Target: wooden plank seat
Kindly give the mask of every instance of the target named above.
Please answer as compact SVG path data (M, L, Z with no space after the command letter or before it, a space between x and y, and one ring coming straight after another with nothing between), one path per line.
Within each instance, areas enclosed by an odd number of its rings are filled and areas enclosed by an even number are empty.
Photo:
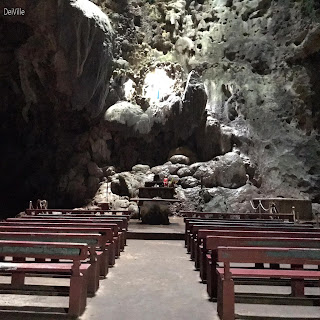
M194 217L192 216L199 217L206 217L211 216L215 218L220 218L222 219L227 218L236 217L247 219L280 219L287 220L292 222L296 219L295 218L293 213L270 213L266 212L260 213L252 212L254 213L240 213L235 212L231 213L223 212L207 212L187 211L181 211L180 213L188 217Z
M88 257L88 246L84 244L38 242L16 241L2 241L0 243L0 255L4 257L11 257L15 260L21 261L0 262L0 269L2 273L11 275L11 287L14 289L22 289L19 293L23 293L26 274L31 273L56 274L64 273L70 276L69 299L69 305L68 314L71 316L80 316L83 312L86 306L88 282L88 277L91 266L90 264L82 264ZM31 262L25 262L25 258L44 259L62 259L71 260L71 263Z
M65 215L59 214L44 214L40 213L36 215L26 215L21 217L24 218L41 218L45 219L49 217L52 218L62 219L60 218L78 220L86 219L95 220L114 219L118 219L123 220L124 224L124 228L123 231L125 230L124 246L126 246L127 236L128 226L130 218L130 215L123 215L125 214L119 215L95 214L63 214Z
M214 223L202 224L190 224L190 233L188 241L188 252L191 252L191 257L194 261L197 242L197 236L198 230L202 229L221 230L231 229L234 230L248 230L257 231L261 230L272 231L300 231L317 230L309 227L304 228L294 225L278 224L280 225L256 224L249 224L239 222L233 223L227 222L229 223L218 223L212 222Z
M218 219L210 218L204 219L200 217L192 218L186 217L184 218L185 228L185 245L187 248L187 236L189 235L190 231L190 225L198 223L206 223L217 222L221 222L222 219ZM249 224L251 224L265 222L269 224L278 224L285 221L281 220L266 220L256 219L254 220L241 220L241 222L246 222ZM294 224L291 222L286 222L286 224L290 225ZM235 221L235 222L239 221L240 222L239 220L232 219L231 222ZM222 220L225 221L231 221L229 220Z
M309 228L309 226L305 228L297 227L293 224L279 223L275 224L263 223L256 223L258 222L248 224L240 222L231 223L229 222L218 223L214 222L210 222L209 224L193 224L192 221L189 226L190 230L188 244L188 252L191 252L191 260L195 261L195 266L198 270L200 267L199 249L198 248L201 243L198 242L198 231L205 228L205 229L218 230L222 229L250 230L254 230L259 231L257 230L274 231L297 231L316 230L318 229ZM224 228L227 224L228 228Z
M235 269L230 267L230 263L265 263L276 264L307 265L320 265L320 250L316 249L283 248L251 247L243 248L235 247L218 247L217 252L217 261L224 263L222 268L217 268L217 274L218 278L217 309L220 319L225 320L235 320L235 300L234 283L233 279L239 276L249 278L249 277L284 278L291 279L294 288L302 293L305 278L306 279L313 279L320 280L320 271L312 270L281 270Z
M228 221L226 222L220 222L212 221L208 223L198 222L190 222L188 226L189 232L187 235L187 248L188 252L192 252L192 248L193 244L192 242L197 236L197 231L200 229L210 229L214 230L217 229L221 230L230 228L234 228L240 230L244 229L257 230L257 231L261 228L265 228L270 230L274 229L274 231L279 231L283 230L284 231L288 230L293 231L301 231L318 230L311 226L307 226L303 227L299 225L294 224L280 223L275 224L263 223L249 223L245 222L245 223L237 221L233 222Z
M81 233L88 234L97 233L101 234L105 236L107 241L106 246L101 248L103 252L103 256L101 260L102 266L101 264L100 269L104 270L102 272L106 275L108 266L112 267L115 263L116 247L114 240L114 234L115 230L110 227L109 228L103 227L99 227L95 228L91 227L61 227L57 228L56 226L46 227L38 227L28 225L24 226L14 226L7 225L3 226L0 226L0 232L21 232L44 233ZM108 263L107 265L106 260ZM105 262L105 264L102 263Z
M106 248L106 245L108 241L107 235L103 235L98 233L48 233L22 232L0 232L0 240L23 241L50 242L80 243L86 243L89 247L89 251L92 252L92 257L94 254L94 249L96 252L98 269L96 273L96 279L95 281L97 290L99 286L99 275L105 278L108 272L108 252ZM59 259L56 260L51 262L59 262Z
M185 218L185 247L189 248L188 249L188 252L190 252L190 241L192 234L191 230L193 225L204 225L221 224L234 225L232 224L247 225L259 225L263 224L269 226L275 226L279 225L292 226L293 224L294 223L289 223L279 222L278 220L274 221L273 220L267 221L257 220L253 221L243 220L223 220L223 221L219 219L204 219L206 220L201 219Z
M124 246L128 245L127 244L127 238L128 224L130 219L130 215L118 215L96 214L63 214L53 214L55 213L48 214L44 214L40 213L36 215L26 215L21 217L24 218L32 218L30 219L36 218L45 219L49 218L64 219L73 219L74 221L79 220L88 219L96 221L97 220L105 220L112 219L123 220L124 225L124 229L121 231L124 232L124 239L121 244L121 249L124 250Z
M88 209L84 210L82 209L76 210L78 209L26 209L25 212L29 215L37 215L42 213L47 214L59 213L64 215L65 214L111 214L115 215L120 214L128 215L128 210L126 209L121 210L105 209L91 209L93 210Z
M28 218L32 219L36 218L43 219L51 218L62 219L72 219L76 220L77 219L81 220L84 219L96 220L112 219L116 219L123 220L125 229L128 230L128 223L130 219L130 215L109 215L103 214L105 215L87 214L42 214L40 213L36 215L24 215L19 218Z
M211 254L207 256L207 291L211 299L217 297L217 275L216 270L218 261L217 258L217 253L218 247L266 247L270 248L274 247L279 248L283 247L286 248L301 248L320 249L320 238L285 238L276 237L272 238L264 237L257 238L251 237L242 237L220 236L207 236L207 247ZM292 290L293 296L301 296L303 290L296 283L292 283ZM292 268L299 268L298 265ZM274 266L270 267L274 269Z
M268 221L257 221L251 220L253 221L245 220L200 220L200 221L196 219L197 220L190 219L192 220L186 220L185 222L186 226L185 235L185 239L186 245L188 249L188 253L190 250L190 243L189 243L191 235L191 228L195 225L212 225L216 224L225 225L230 225L234 224L241 225L251 225L249 226L259 225L263 224L267 226L277 226L288 227L292 228L292 227L296 228L300 230L305 229L312 229L313 225L309 224L305 224L301 225L299 224L294 224L290 222Z
M68 227L70 228L75 227L82 228L80 227L87 228L101 228L103 227L112 229L114 234L113 240L115 248L115 256L117 259L120 255L121 247L121 242L120 238L122 234L119 230L119 225L122 226L122 221L115 220L110 223L105 222L101 223L87 222L86 223L66 222L58 223L60 222L46 222L38 221L40 222L26 221L4 221L0 222L0 226L22 226L45 227L55 227L59 226L59 228L64 227Z
M197 264L196 269L199 265L200 273L200 277L203 281L207 281L207 267L209 262L207 258L211 259L211 255L208 255L210 252L207 247L207 236L219 236L242 237L250 237L259 238L263 237L274 238L278 237L279 238L320 238L320 232L297 232L275 231L243 231L221 230L210 230L202 229L198 231L198 235L197 237L198 241L196 258Z
M247 224L237 223L233 224L227 223L229 224L207 224L204 228L204 224L199 225L195 224L190 226L189 244L191 255L191 259L197 262L199 262L197 255L199 252L197 249L199 245L198 238L198 231L202 229L221 230L225 229L246 230L254 230L259 231L257 230L274 231L297 231L316 230L308 228L307 229L301 228L296 228L295 225L277 224L276 225L272 224L263 224L265 223L260 224L254 223L256 224ZM197 264L197 268L200 268L199 264ZM225 228L226 225L229 227Z
M106 218L97 219L99 218L91 219L83 218L63 217L60 216L59 218L46 215L46 217L30 216L27 218L23 217L19 218L8 218L3 222L29 222L60 223L82 223L86 224L86 223L90 224L113 223L117 223L119 227L120 243L120 250L123 251L126 243L128 223L126 218L120 218L122 217L117 218L111 217L113 218Z

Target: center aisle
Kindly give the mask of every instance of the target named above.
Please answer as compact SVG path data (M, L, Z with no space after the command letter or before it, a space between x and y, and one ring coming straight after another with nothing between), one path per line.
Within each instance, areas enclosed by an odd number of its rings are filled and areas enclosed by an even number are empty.
M193 270L193 264L189 262L189 257L186 253L183 241L151 240L128 240L128 245L116 263L116 267L111 269L106 280L101 282L101 286L94 298L89 299L85 313L81 316L80 320L99 320L103 319L114 320L166 320L170 319L193 320L199 319L204 320L214 320L219 319L216 312L216 303L209 302L205 285L199 283L199 274Z

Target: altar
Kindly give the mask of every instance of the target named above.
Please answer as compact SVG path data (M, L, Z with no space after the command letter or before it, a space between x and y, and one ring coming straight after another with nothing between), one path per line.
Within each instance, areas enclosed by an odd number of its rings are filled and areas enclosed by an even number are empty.
M169 206L175 203L180 203L181 201L177 199L173 199L151 198L132 198L129 200L137 202L139 209L139 220L141 219L142 223L149 224L162 224L166 225L170 224L169 220L169 216L171 212Z

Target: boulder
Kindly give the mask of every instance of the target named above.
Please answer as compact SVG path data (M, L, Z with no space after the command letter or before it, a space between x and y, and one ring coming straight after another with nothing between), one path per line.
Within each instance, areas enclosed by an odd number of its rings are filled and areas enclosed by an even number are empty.
M174 155L168 160L170 161L174 164L183 164L187 165L190 164L190 160L187 156L176 154L178 155Z
M200 193L200 195L203 200L202 207L203 211L210 212L253 212L252 208L249 201L253 198L259 196L259 189L254 186L250 184L246 184L239 188L235 189L231 189L222 187L218 187L206 189L203 189Z
M177 174L180 178L188 176L192 176L193 172L190 168L191 167L186 167L188 166L180 168L179 169L177 172Z
M247 179L246 173L246 169L242 159L238 153L230 152L218 158L220 160L216 162L215 169L215 173L216 177L217 185L228 188L238 188L246 183Z
M175 163L177 164L169 164L168 167L170 175L176 175L178 170L181 168L182 168L186 165L179 163Z
M139 188L144 186L146 181L152 181L153 177L153 174L146 174L142 172L138 171L133 173L129 172L123 172L115 175L111 177L111 184L112 192L121 196L136 197L138 196Z
M199 184L199 180L193 177L189 176L185 177L184 177L180 179L180 183L183 188L192 188L198 185Z
M132 167L132 172L136 172L135 173L139 172L144 173L148 173L150 170L150 166L141 164L138 164Z
M156 166L151 168L151 172L155 174L159 174L160 176L160 178L166 177L170 175L169 165L158 165L160 166Z

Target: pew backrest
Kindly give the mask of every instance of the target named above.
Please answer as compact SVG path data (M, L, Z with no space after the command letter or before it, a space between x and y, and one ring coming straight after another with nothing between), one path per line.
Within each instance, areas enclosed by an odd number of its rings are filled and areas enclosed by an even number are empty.
M217 250L217 248L221 246L226 247L271 247L300 248L307 248L320 249L320 238L285 238L277 237L273 238L263 237L259 238L249 237L241 237L219 236L207 236L207 249L212 251Z
M112 228L100 227L96 228L88 227L61 227L57 228L56 226L46 227L30 226L12 226L9 225L5 226L0 226L0 232L11 232L9 233L17 232L21 232L44 233L82 233L87 234L97 233L101 234L105 236L108 243L114 242L113 241L114 232Z
M35 258L46 259L44 258L57 259L64 259L78 261L84 260L88 258L88 245L81 243L77 243L49 242L16 241L4 240L0 240L0 256L4 257Z
M218 251L217 257L219 262L230 263L275 263L303 265L307 264L310 265L320 265L320 249L287 248L249 247L218 247L217 251Z
M23 232L0 232L0 240L15 241L53 242L79 243L86 243L90 246L101 247L106 241L106 236L104 235L91 233L45 233Z

